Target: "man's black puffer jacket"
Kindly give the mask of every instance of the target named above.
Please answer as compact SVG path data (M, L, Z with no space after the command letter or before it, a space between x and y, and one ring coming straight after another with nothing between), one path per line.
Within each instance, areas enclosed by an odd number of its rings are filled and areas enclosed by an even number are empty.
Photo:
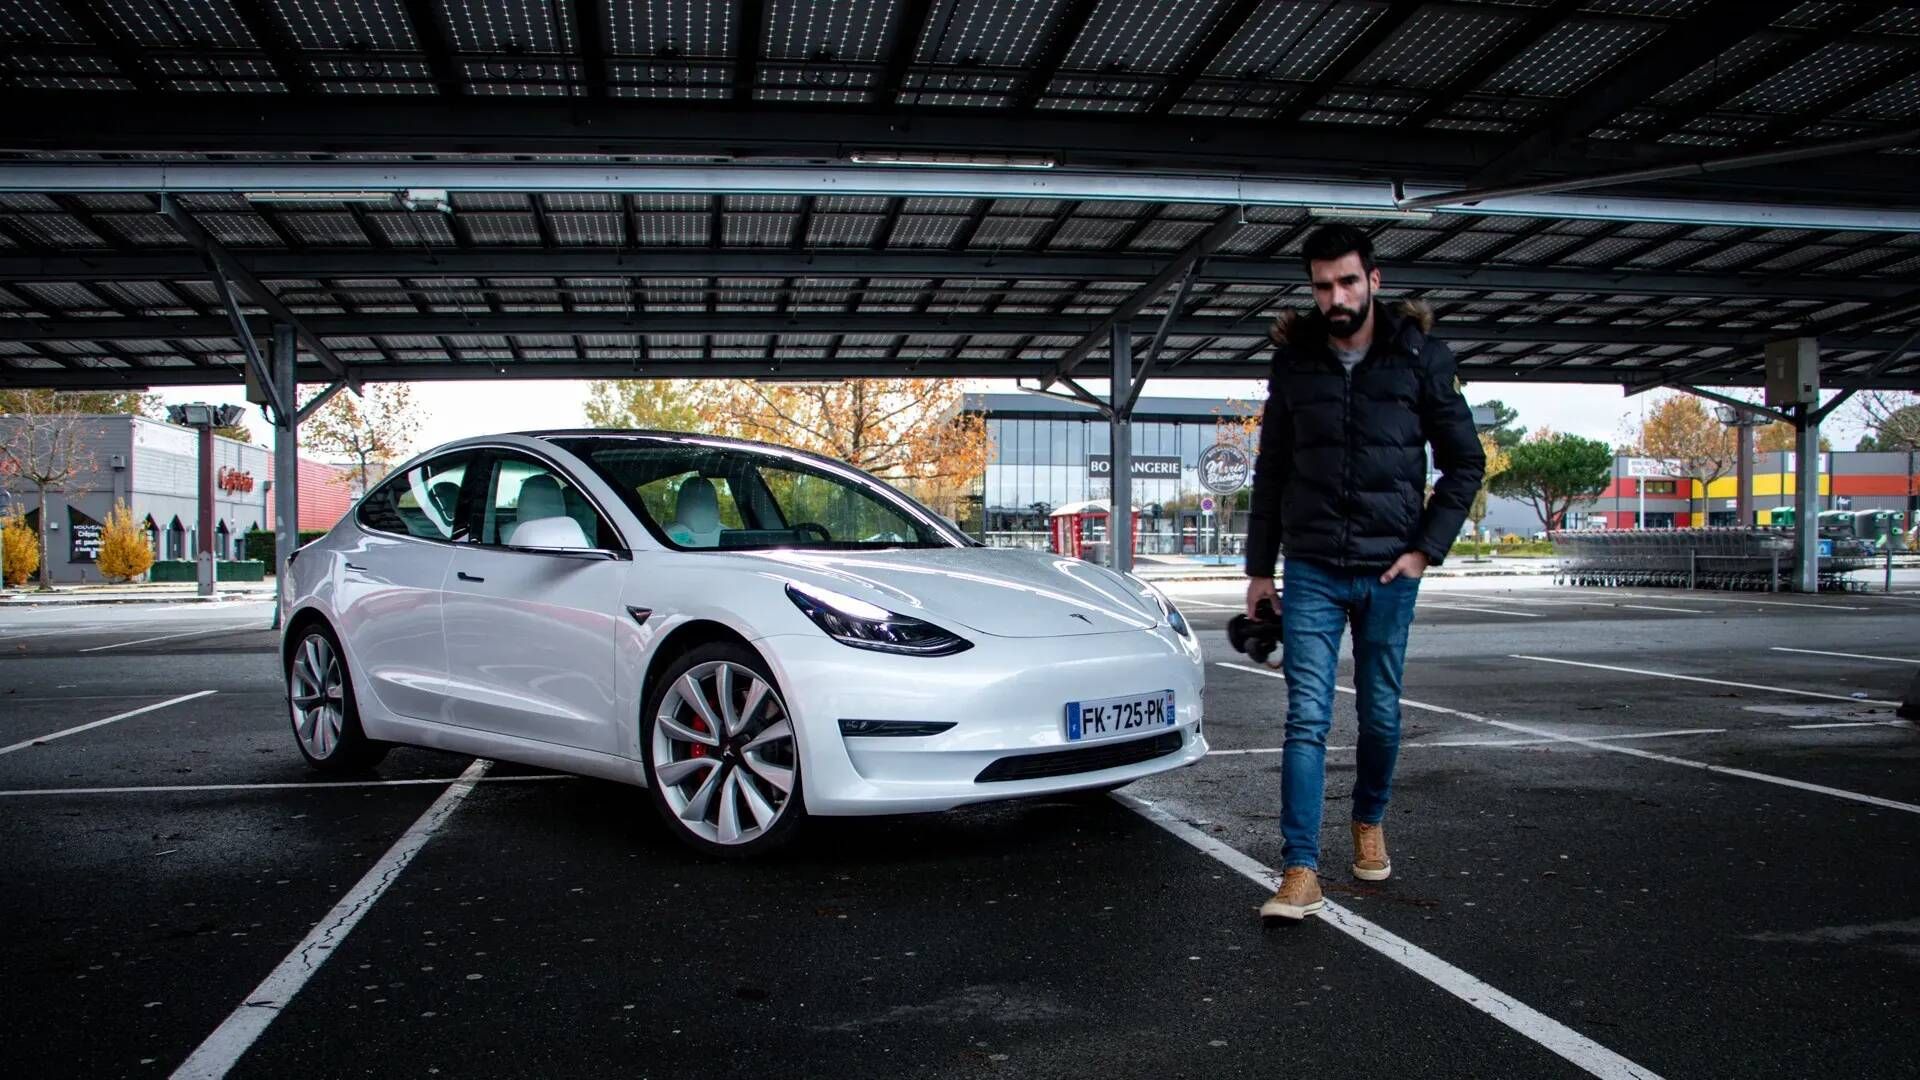
M1455 361L1445 345L1428 334L1433 318L1425 305L1403 304L1392 310L1376 302L1372 350L1349 374L1328 344L1325 319L1317 313L1283 315L1273 326L1276 350L1253 485L1246 566L1248 576L1272 577L1281 545L1287 556L1346 571L1382 571L1407 551L1421 551L1433 565L1441 564L1461 530L1486 465L1469 408L1456 383ZM1427 499L1425 445L1431 443L1440 477Z

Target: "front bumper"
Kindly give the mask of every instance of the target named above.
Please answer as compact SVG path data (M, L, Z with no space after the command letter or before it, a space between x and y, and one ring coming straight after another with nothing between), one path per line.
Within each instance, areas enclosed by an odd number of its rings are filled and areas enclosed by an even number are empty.
M808 813L829 816L932 812L974 803L1115 785L1198 762L1208 751L1202 730L1204 677L1197 646L1164 627L1153 630L1054 638L1001 638L970 634L974 649L949 657L902 657L850 648L820 634L779 635L756 642L775 673L800 735L803 786ZM1066 703L1168 689L1175 691L1176 724L1113 740L1074 744L1065 738ZM841 719L953 723L953 727L934 736L842 736ZM998 762L995 773L1009 779L978 779ZM1165 746L1144 746L1158 738Z

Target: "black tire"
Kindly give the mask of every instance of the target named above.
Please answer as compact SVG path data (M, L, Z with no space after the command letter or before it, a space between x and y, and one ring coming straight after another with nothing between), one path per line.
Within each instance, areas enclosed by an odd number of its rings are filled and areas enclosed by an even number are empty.
M285 657L283 672L287 689L287 705L297 748L312 768L330 774L365 772L384 759L391 745L368 739L361 726L351 674L336 636L324 622L310 621L300 626ZM306 685L316 673L322 685L337 676L338 682L339 719L336 733L323 706L304 711L295 698L311 693L313 687ZM323 698L328 686L320 685Z
M764 660L754 650L735 643L717 642L699 646L673 661L647 693L640 720L640 737L649 799L669 832L686 845L706 855L734 859L758 857L789 843L806 817L797 736L778 684ZM768 699L745 717L739 733L722 737L712 750L664 734L671 760L657 762L656 733L659 717L672 695L677 725L697 733L707 727L679 687L687 674L697 673L694 681L699 690L718 692L716 665L732 665L733 697L750 700L749 685L736 681L742 669L768 688ZM751 820L756 812L748 801L756 797L761 808L771 808L780 788L765 777L786 774L790 787L779 800L773 824L756 828L754 835L724 843L715 838L724 835L719 802L730 800L736 821ZM692 767L695 771L674 784L662 783L658 767L688 764L712 756L718 765ZM708 780L717 786L697 819L682 818L681 809L692 810ZM738 774L731 789L727 787L730 772ZM777 728L785 723L788 735L782 739ZM770 739L753 751L756 738ZM734 703L737 714L746 700Z

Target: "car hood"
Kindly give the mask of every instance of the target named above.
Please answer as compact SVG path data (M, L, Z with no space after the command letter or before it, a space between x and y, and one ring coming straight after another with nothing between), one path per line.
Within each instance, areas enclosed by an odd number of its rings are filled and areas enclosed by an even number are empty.
M901 614L1001 637L1055 637L1149 629L1163 618L1158 606L1113 571L1078 559L1025 550L977 548L943 548L853 552L768 551L753 557L779 566L777 573L875 603Z

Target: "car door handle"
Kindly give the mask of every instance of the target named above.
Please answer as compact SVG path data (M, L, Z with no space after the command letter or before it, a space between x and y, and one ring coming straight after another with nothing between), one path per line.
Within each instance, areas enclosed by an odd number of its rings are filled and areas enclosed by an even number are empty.
M457 571L457 578L462 581L480 583L486 580L482 577L470 575L462 571Z
M346 570L358 572L365 572L367 568L361 565L355 564L351 562L347 562L343 565Z

